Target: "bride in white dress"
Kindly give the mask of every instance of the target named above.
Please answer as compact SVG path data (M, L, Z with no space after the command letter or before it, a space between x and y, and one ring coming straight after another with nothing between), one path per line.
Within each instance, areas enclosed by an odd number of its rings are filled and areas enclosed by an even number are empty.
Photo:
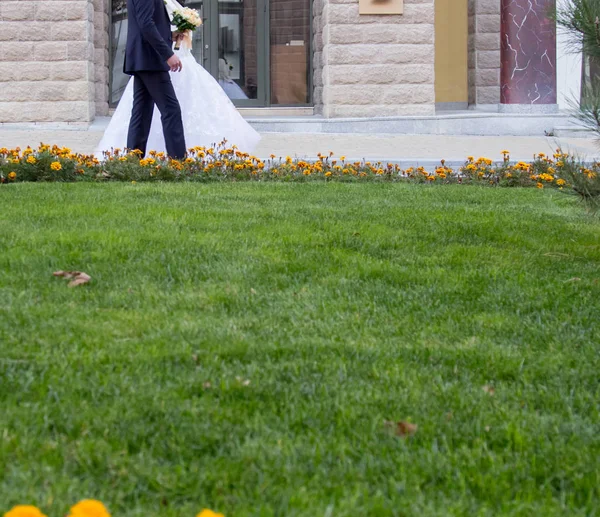
M189 48L182 45L181 50L175 50L183 65L181 72L170 72L172 83L181 108L187 149L198 146L210 147L226 139L229 146L236 145L240 151L251 153L261 138L259 134L244 120L216 80L195 60ZM129 81L116 110L95 153L100 159L104 152L116 148L124 149L127 145L127 136L133 103L134 80L133 76ZM159 110L155 106L147 148L148 152L152 150L166 153L166 149ZM166 0L165 4L170 18L175 10L182 9L181 5L174 0Z

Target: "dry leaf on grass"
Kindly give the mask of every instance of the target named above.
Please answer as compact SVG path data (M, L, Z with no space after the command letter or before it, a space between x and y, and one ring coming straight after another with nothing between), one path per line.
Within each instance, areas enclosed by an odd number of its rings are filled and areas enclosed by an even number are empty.
M486 385L481 388L485 391L483 392L485 392L491 396L493 396L495 393L495 388L491 386L487 385Z
M386 421L385 425L392 430L398 436L405 438L413 435L417 432L418 426L409 422L403 421L394 422L390 421Z
M57 271L53 273L54 276L68 279L72 279L67 286L74 287L88 283L92 279L89 275L84 272L74 271Z

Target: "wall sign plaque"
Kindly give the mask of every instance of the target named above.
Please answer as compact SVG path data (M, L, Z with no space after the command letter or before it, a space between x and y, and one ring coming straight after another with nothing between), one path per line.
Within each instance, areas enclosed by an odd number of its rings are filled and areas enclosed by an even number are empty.
M359 0L359 14L379 14L383 15L388 14L403 14L403 0Z

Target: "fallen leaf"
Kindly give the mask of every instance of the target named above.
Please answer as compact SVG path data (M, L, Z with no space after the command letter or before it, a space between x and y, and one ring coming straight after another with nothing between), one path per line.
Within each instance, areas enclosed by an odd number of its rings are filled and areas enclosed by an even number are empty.
M72 279L67 286L74 287L88 283L92 279L89 275L83 272L77 271L57 271L52 274L57 277L61 277L67 279Z
M203 384L203 388L206 389L210 389L212 385L211 384L210 382L206 382Z
M491 386L487 385L486 385L481 388L486 392L486 393L492 396L495 394L495 388Z
M192 357L192 359L197 365L199 361L199 358L197 354L193 354Z
M394 422L390 421L386 421L385 424L392 429L396 435L405 438L414 435L418 429L418 425L409 422L403 421Z
M577 277L575 277L565 281L564 283L576 282L581 281L581 278Z
M251 288L250 291L252 295L256 295L257 293L255 289L253 288Z
M485 431L488 432L492 429L491 428L490 426L485 426Z

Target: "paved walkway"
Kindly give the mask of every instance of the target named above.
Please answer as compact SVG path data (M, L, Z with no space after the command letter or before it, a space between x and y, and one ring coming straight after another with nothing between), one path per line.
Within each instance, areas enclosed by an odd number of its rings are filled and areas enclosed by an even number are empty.
M390 161L411 164L431 165L444 158L448 163L462 163L467 156L482 156L501 161L500 151L506 149L511 152L511 160L530 160L535 153L551 154L558 146L587 160L600 159L600 147L594 139L584 138L529 137L406 135L275 133L263 133L263 138L255 152L258 157L265 158L271 154L284 157L288 155L304 158L314 158L318 152L327 153L331 151L338 155L346 155L349 160L361 159ZM41 142L70 147L76 152L87 153L93 152L102 135L103 127L93 127L89 129L57 130L41 130L0 128L0 147L33 146Z

